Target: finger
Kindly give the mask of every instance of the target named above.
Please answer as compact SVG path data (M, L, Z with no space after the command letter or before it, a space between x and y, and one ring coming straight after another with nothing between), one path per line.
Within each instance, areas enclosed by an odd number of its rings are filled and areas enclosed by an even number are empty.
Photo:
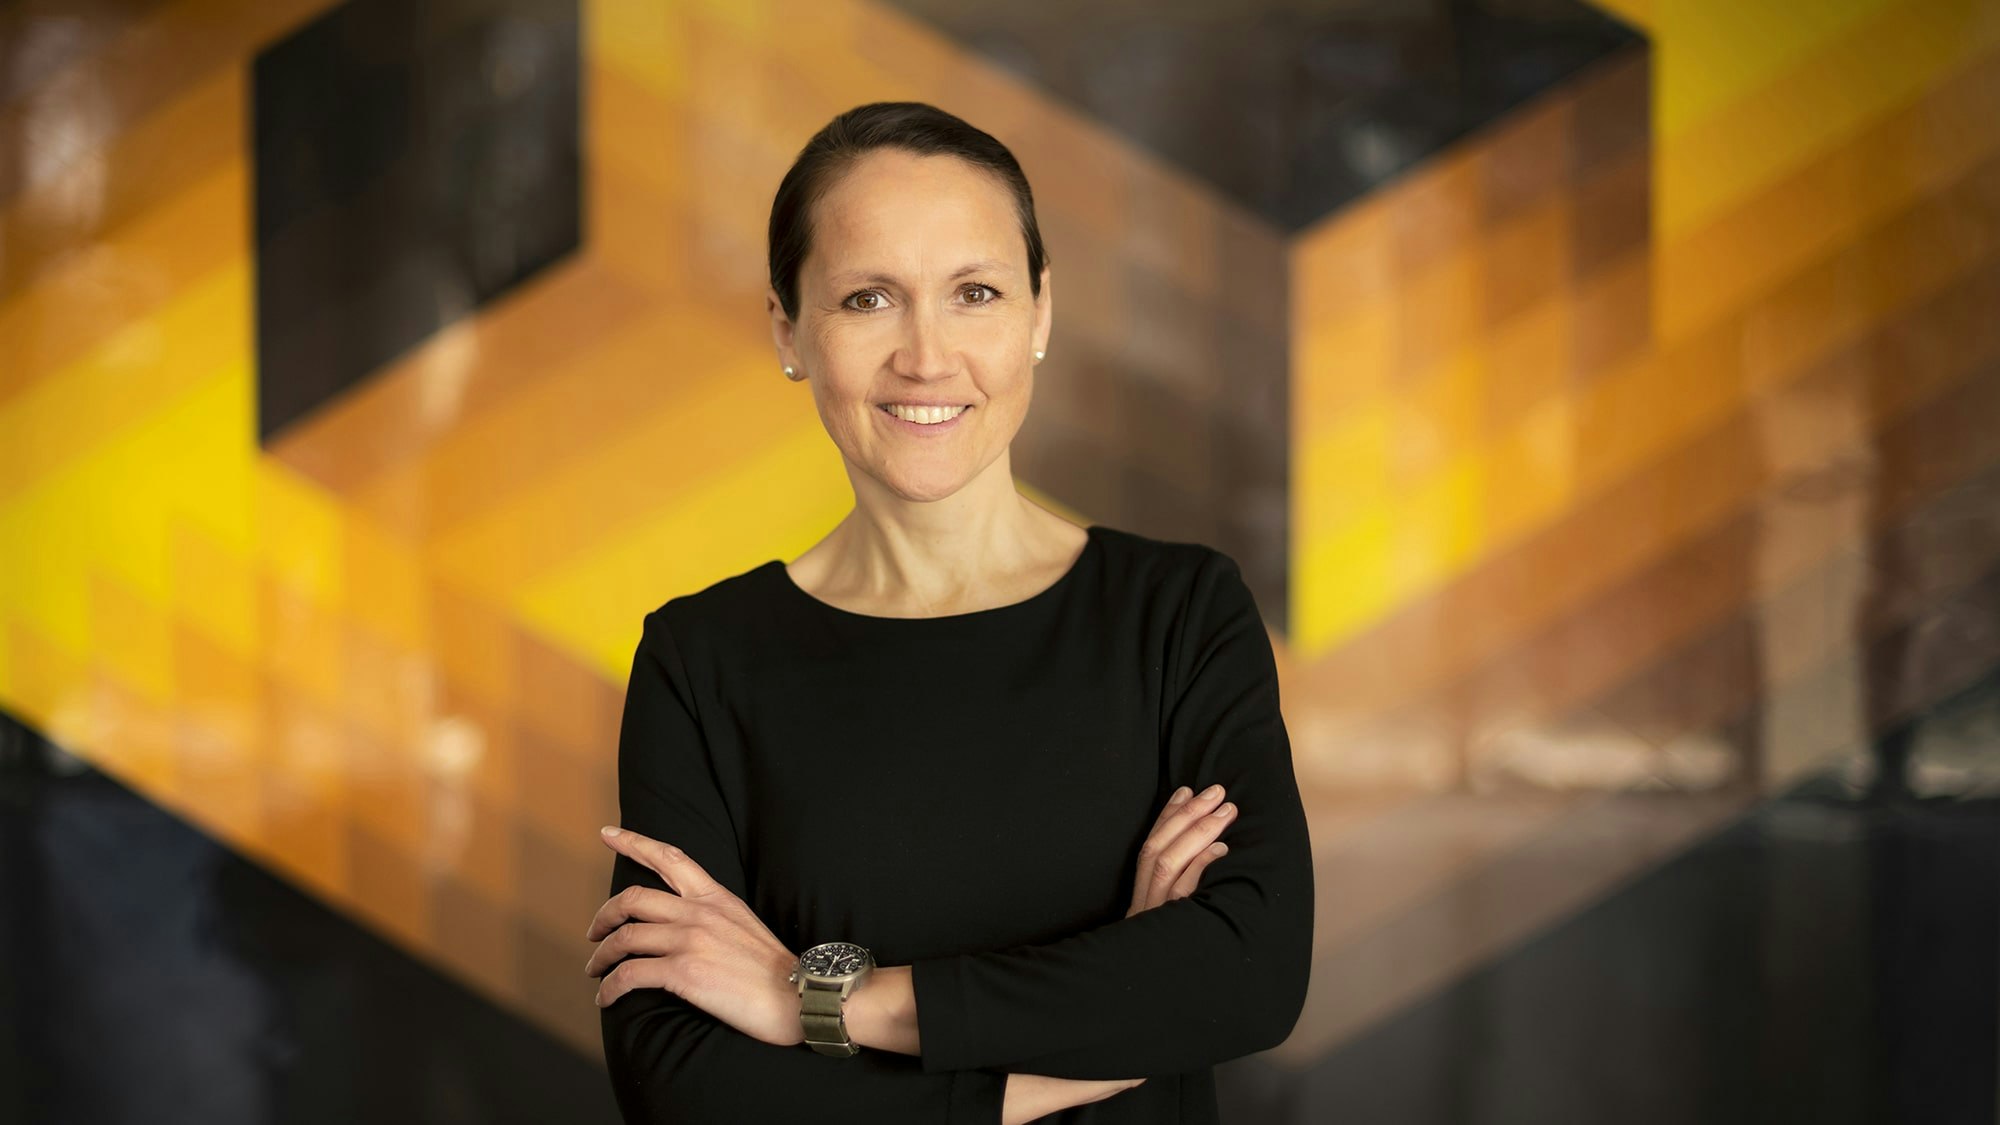
M1189 863L1168 893L1169 899L1184 898L1193 893L1198 885L1202 874L1213 861L1227 854L1228 844L1218 841L1203 849Z
M1172 839L1186 826L1211 811L1226 799L1226 791L1218 784L1196 794L1177 805L1169 805L1156 825L1155 834L1162 836L1163 841Z
M1166 822L1173 813L1193 795L1190 787L1182 786L1173 791L1169 799L1163 806L1152 827L1156 829Z
M630 921L671 922L684 919L686 907L679 897L667 891L635 884L625 888L604 903L596 913L586 933L586 941L599 941Z
M603 841L614 850L640 863L656 873L677 893L685 897L696 897L710 893L719 888L719 884L698 864L679 848L632 831L607 825L601 831Z
M1179 878L1189 862L1203 849L1207 847L1234 818L1235 806L1232 802L1224 802L1213 813L1195 818L1175 840L1169 844L1152 866L1148 902L1155 906L1166 900L1167 893Z
M1189 820L1210 810L1224 799L1225 794L1218 784L1210 787L1213 791L1194 792L1190 787L1184 786L1176 790L1177 794L1185 791L1190 795L1177 801L1170 799L1156 819L1153 831L1167 830L1171 836L1170 825L1176 822Z
M1221 786L1210 787L1215 791L1194 794L1177 802L1171 800L1163 809L1142 845L1139 857L1139 874L1135 881L1132 913L1147 908L1144 889L1148 884L1148 870L1157 859L1186 828L1215 807L1225 797ZM1176 790L1176 794L1189 788L1184 786Z
M589 977L599 977L610 971L623 958L634 955L663 956L673 951L676 934L672 926L656 923L636 923L616 929L600 942L586 964L583 974Z
M672 959L665 957L634 957L620 963L601 979L596 995L597 1006L605 1008L630 991L641 988L660 988L672 992Z
M1160 881L1152 877L1152 869L1187 829L1199 823L1201 819L1223 802L1225 793L1219 783L1179 804L1168 806L1142 846L1139 858L1139 871L1135 880L1132 913L1157 905L1158 897L1149 895L1157 882L1159 893L1172 884L1172 879Z

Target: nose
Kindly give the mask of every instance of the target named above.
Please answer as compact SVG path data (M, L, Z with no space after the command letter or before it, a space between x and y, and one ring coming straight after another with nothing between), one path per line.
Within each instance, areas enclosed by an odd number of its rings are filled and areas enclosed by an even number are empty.
M898 375L927 380L947 378L953 374L952 352L947 329L935 310L919 307L905 322L907 326L905 337L893 358L892 366Z

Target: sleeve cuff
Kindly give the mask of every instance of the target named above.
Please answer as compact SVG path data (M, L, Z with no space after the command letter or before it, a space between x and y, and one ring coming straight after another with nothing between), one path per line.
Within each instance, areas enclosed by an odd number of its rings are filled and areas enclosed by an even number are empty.
M950 1088L947 1125L1000 1125L1003 1119L1004 1098L1007 1073L982 1069L954 1071Z
M917 1009L921 1065L926 1074L968 1069L970 1035L961 979L956 956L915 960L912 964L912 988Z

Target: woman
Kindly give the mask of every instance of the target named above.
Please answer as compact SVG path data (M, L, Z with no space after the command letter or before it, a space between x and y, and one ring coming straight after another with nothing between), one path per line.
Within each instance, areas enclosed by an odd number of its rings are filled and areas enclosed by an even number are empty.
M807 385L851 480L856 506L826 538L788 565L776 559L648 613L631 670L618 752L622 831L608 827L613 894L589 927L609 1072L628 1122L1062 1122L1215 1122L1213 1065L1281 1043L1301 1013L1310 959L1313 895L1310 853L1267 633L1234 561L1214 548L1071 524L1018 494L1008 458L1052 324L1050 276L1027 182L1005 146L954 116L920 103L874 103L843 113L811 140L779 187L770 222L770 320L784 374Z

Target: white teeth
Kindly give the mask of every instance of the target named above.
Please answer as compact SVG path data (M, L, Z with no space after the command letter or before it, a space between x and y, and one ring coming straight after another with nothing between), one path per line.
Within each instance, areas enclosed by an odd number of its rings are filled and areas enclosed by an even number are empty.
M926 407L895 405L885 405L884 409L898 418L922 424L933 424L949 420L957 416L967 408L963 406L941 407Z

